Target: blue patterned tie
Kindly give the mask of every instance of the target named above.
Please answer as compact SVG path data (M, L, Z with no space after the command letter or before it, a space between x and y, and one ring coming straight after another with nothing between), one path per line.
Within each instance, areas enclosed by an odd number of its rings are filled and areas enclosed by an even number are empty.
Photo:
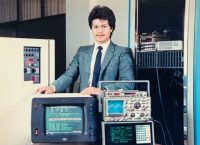
M94 67L93 76L92 83L92 87L97 87L99 76L101 68L101 58L102 54L101 50L103 49L102 46L98 46L98 52L96 58L95 64Z

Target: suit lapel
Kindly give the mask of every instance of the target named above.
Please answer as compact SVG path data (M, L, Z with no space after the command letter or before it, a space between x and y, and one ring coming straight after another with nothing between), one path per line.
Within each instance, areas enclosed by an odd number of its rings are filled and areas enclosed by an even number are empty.
M111 42L107 50L102 64L100 73L99 78L103 77L102 76L102 74L108 64L113 56L114 50L114 44Z
M94 47L94 45L90 45L92 46L88 46L90 47L88 48L85 56L87 56L83 58L85 58L85 66L83 67L86 67L86 70L89 74L90 72L90 68L92 56L93 51Z

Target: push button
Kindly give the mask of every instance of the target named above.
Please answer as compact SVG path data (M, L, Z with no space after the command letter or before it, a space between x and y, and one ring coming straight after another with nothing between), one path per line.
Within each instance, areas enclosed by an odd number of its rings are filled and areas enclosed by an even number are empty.
M35 136L38 136L39 134L38 128L35 128L35 133L34 131Z

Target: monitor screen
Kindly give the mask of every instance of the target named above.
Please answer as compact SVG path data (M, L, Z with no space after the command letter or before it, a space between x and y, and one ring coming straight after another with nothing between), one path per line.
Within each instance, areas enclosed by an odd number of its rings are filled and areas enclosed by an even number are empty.
M111 100L107 100L107 106L106 113L107 111L107 116L122 116L123 115L124 105L124 100L120 100L110 99Z
M103 122L102 125L103 141L103 145L154 145L154 134L153 129L152 122Z
M57 135L64 134L79 134L83 132L83 111L81 106L48 106L46 107L45 108L45 122L46 134L59 134Z

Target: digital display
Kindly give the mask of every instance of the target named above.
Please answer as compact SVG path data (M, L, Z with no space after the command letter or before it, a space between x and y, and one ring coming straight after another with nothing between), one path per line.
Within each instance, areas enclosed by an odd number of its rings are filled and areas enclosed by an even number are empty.
M46 113L45 114L45 122L46 134L81 134L83 130L83 112L82 107L78 106L49 106L45 107L45 109Z
M138 144L147 143L151 143L151 130L150 125L136 125L136 143Z
M122 116L123 115L124 107L124 100L107 100L107 116Z
M128 122L121 123L123 122L118 123L114 122L104 122L103 124L103 128L102 132L104 133L103 136L103 145L154 145L154 141L153 136L152 123L150 122L136 123L132 122L126 123Z
M105 129L105 135L106 133L105 138L106 136L105 140L106 144L113 145L130 145L134 144L134 130L132 126L130 125L122 125L124 124L113 125L109 124Z

